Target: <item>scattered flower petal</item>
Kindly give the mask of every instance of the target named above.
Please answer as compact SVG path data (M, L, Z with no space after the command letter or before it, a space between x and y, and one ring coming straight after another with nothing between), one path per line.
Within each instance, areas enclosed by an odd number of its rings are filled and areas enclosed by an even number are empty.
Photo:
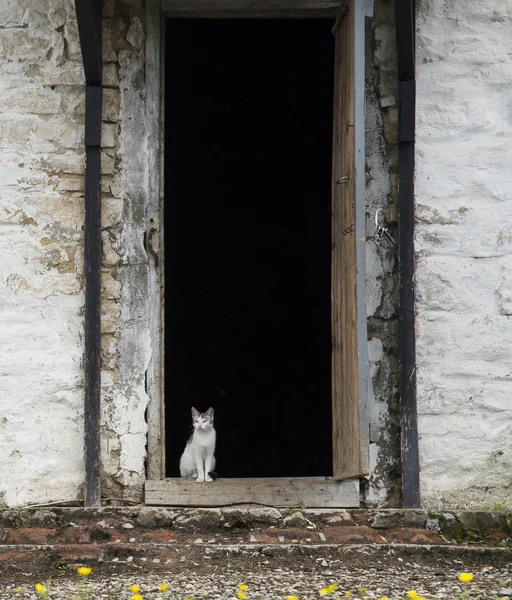
M159 587L160 591L164 592L168 590L168 585L164 584L161 584Z
M85 577L86 577L91 574L92 570L92 568L83 566L78 568L77 569L77 573L82 576Z
M331 594L336 591L337 587L338 587L336 583L331 584L331 585L321 588L319 592L321 596L323 596Z
M243 599L247 598L247 594L243 592L240 592L236 594L236 595L239 600L245 600Z
M135 594L132 596L132 600L143 600L143 596L140 594Z
M462 572L464 573L460 573L459 577L458 577L460 581L465 583L470 582L473 580L473 575L472 573Z
M298 600L298 597L296 596L288 596L287 595L286 600Z
M39 583L36 583L35 586L36 591L41 594L44 594L47 590L45 586Z
M140 591L140 587L137 585L131 585L130 587L130 591L135 594L136 593Z
M238 585L239 589L243 592L247 591L248 587L246 584L241 583L241 584Z
M412 600L418 600L418 595L416 591L414 590L411 590L407 591L407 596Z

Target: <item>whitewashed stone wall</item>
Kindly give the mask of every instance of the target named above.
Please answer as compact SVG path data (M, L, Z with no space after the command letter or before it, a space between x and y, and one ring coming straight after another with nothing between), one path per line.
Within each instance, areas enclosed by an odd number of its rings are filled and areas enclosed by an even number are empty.
M510 498L512 479L512 105L512 4L507 0L422 0L418 9L417 28L416 239L417 388L418 396L422 501L425 506L448 506L490 508Z
M0 3L0 334L0 506L22 506L30 503L71 502L83 498L83 257L84 113L85 87L74 4L71 0L23 0ZM141 21L136 14L114 15L112 2L105 2L103 142L103 306L102 311L103 347L103 455L105 496L140 501L144 476L146 426L144 416L147 399L144 387L145 372L149 358L146 255L143 247L147 156L144 145L143 35Z
M0 304L0 506L79 502L83 497L83 296L84 76L73 0L22 0L0 4ZM148 165L144 78L144 8L141 2L116 3L105 0L103 30L104 87L102 169L103 244L102 263L102 486L104 498L112 502L141 501L146 453L146 372L150 358L148 264L145 247ZM370 406L373 436L370 450L372 473L365 488L365 501L370 505L399 505L399 468L395 299L396 269L393 249L367 240L369 347L373 384ZM369 25L367 55L367 210L370 218L378 207L383 208L392 227L396 222L396 71L393 20L394 4L388 0L376 0L374 24Z

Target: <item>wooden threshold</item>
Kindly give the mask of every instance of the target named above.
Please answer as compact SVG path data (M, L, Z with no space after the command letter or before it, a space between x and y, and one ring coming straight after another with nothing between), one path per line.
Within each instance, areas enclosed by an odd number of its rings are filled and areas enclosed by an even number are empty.
M331 478L318 477L296 478L283 477L281 478L240 478L218 479L214 482L198 484L194 481L177 478L171 478L160 480L147 480L145 486L145 505L211 507L251 503L279 507L342 508L359 508L359 479L336 481Z

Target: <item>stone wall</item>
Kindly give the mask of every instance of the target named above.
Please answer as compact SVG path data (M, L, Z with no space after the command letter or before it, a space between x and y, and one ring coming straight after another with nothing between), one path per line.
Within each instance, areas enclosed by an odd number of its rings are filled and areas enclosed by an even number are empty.
M0 425L0 505L17 506L33 503L72 502L83 497L83 293L84 79L74 3L70 0L22 0L0 6L0 172L0 368L1 410ZM102 141L103 270L102 326L103 338L102 439L104 496L141 501L144 476L146 424L145 373L149 359L147 261L144 245L147 163L145 144L143 51L144 37L140 2L136 6L122 5L114 11L113 2L107 1L104 13L104 96Z
M449 506L491 508L510 498L512 463L512 343L512 179L511 175L512 71L511 65L512 5L505 0L469 1L423 0L418 5L417 40L416 240L417 389L418 395L422 499L425 506Z
M395 247L383 240L379 242L373 236L373 219L378 208L382 211L381 223L388 227L391 235L395 235L397 215L397 108L397 82L394 16L394 0L376 0L374 4L374 18L367 21L366 42L366 112L365 135L366 157L366 208L368 220L366 250L366 284L368 324L368 348L373 392L369 397L370 435L370 475L364 488L364 501L367 506L401 506L401 498L398 380L397 329L397 264Z
M0 429L0 506L21 506L34 503L79 502L83 497L83 296L84 76L73 0L22 0L0 6L0 166L3 176L0 181L0 381L2 404ZM141 2L105 0L103 30L104 89L102 143L102 493L109 502L141 502L145 470L146 446L146 372L150 359L149 276L145 234L148 187L147 127L145 117L144 61L145 41L144 7ZM373 386L370 407L372 427L371 461L372 471L363 494L367 505L399 505L396 328L396 269L394 249L369 238L367 245L367 306L369 317L369 348ZM371 220L377 207L383 208L392 229L396 221L396 73L393 20L394 4L389 0L375 0L375 19L367 27L366 135L367 145L367 212Z

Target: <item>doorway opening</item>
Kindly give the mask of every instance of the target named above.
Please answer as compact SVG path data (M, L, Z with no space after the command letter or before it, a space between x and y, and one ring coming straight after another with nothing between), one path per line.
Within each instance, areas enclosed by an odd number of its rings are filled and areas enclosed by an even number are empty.
M191 427L190 406L203 411L213 405L217 435L217 470L220 477L297 477L333 474L331 374L331 197L334 42L331 19L174 19L166 21L165 84L165 367L166 477L178 477L179 458Z

